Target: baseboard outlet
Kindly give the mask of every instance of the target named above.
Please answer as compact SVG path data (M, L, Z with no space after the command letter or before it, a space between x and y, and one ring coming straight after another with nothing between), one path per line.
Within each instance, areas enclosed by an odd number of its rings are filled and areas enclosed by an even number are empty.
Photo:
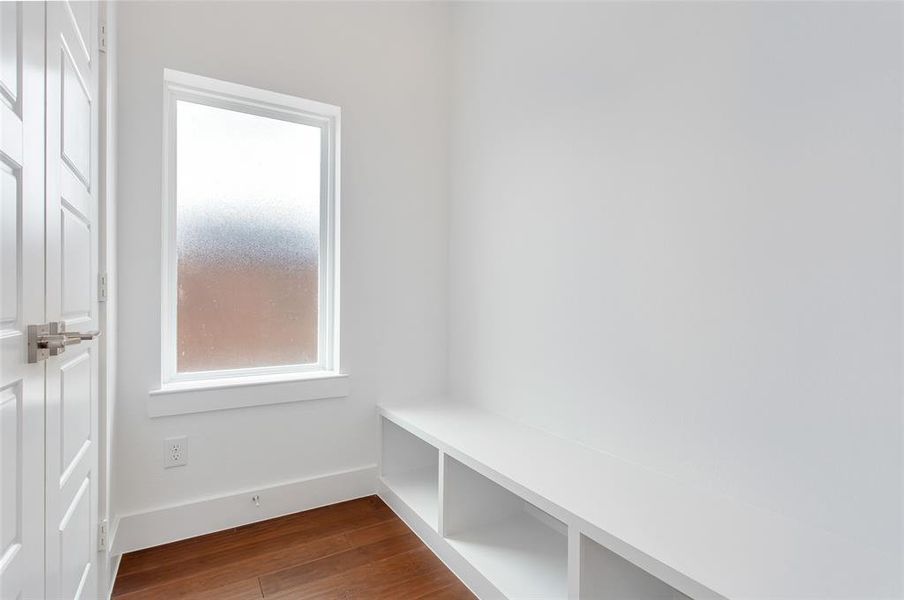
M380 482L378 495L396 514L453 573L481 600L500 599L505 597L499 590L453 548L440 534L422 519L404 502L391 490Z
M250 489L227 495L121 516L118 521L110 554L117 555L294 513L374 494L376 490L377 474L376 464L363 467L266 487ZM259 507L251 500L254 494L260 497Z

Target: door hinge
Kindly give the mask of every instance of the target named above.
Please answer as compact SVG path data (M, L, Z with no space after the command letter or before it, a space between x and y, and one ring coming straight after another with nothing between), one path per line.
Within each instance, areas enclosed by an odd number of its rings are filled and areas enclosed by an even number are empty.
M98 279L98 302L104 302L107 300L108 292L107 273L100 273Z
M98 530L98 544L97 542L98 551L104 551L107 549L108 537L108 521L105 519L99 523Z
M98 50L105 53L107 50L107 24L104 22L100 22L98 29Z

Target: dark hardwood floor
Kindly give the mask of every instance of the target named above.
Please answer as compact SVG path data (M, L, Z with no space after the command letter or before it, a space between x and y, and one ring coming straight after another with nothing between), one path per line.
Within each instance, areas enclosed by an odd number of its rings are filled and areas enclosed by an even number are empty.
M123 555L112 597L121 600L189 598L196 600L296 599L419 599L454 600L475 598L466 588L377 496L359 499Z

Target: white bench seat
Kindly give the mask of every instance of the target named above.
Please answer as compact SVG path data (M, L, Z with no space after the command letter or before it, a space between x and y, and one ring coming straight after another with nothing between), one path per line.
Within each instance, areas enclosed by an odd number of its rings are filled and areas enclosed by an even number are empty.
M685 484L661 474L462 403L440 402L380 408L381 416L439 452L438 499L430 509L438 514L429 525L444 539L444 500L456 492L443 487L455 485L441 465L450 458L551 516L568 530L568 567L550 566L550 570L568 568L568 582L561 594L606 597L605 592L589 593L585 583L606 570L578 557L589 540L619 556L674 589L693 598L757 598L864 599L901 597L900 559L858 546L843 538L762 509ZM383 478L383 490L397 506L407 493L394 494L390 476ZM530 589L507 591L495 585L504 596L526 595ZM464 543L447 535L453 550ZM480 563L461 553L480 572ZM428 539L428 544L443 558L442 552ZM491 582L500 579L483 572Z

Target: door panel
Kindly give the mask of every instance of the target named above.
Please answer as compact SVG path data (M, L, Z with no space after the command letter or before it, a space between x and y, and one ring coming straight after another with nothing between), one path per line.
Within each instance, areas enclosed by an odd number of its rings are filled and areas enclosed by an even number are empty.
M92 249L92 234L90 222L86 216L78 213L63 198L61 204L61 248L62 294L61 315L67 320L82 323L92 319Z
M29 599L44 597L44 365L26 363L26 324L44 322L44 14L44 3L1 3L0 8L0 355L0 491L0 597Z
M61 442L60 447L62 472L60 484L65 485L67 479L78 467L84 454L91 446L91 407L92 387L91 383L92 367L92 353L84 352L60 369Z
M60 574L61 598L94 598L95 594L90 589L93 562L92 555L94 549L90 543L91 533L91 487L89 478L81 480L74 499L59 525L60 547L59 559L60 563Z
M20 59L19 44L21 36L20 8L18 3L11 2L0 4L0 88L11 104L15 104L19 88Z
M94 33L93 23L97 21L96 2L84 2L76 0L71 2L66 2L65 7L68 12L74 26L72 31L73 41L78 43L72 46L73 50L80 53L85 60L92 61L94 56L94 49L93 40L97 39Z
M21 395L16 385L0 390L0 475L3 481L18 481L22 457L19 448L22 438L19 423L22 412ZM0 517L0 556L4 555L19 541L21 525L18 518L20 506L20 485L9 485L0 490L0 506L2 510Z
M20 482L22 471L23 456L20 447L23 437L20 425L23 413L23 406L20 380L12 382L0 391L0 476L2 476L2 488L0 488L0 555L5 566L2 575L4 584L1 598L22 589L21 575L21 565L5 565L9 561L15 561L22 548L22 534L23 524L20 517L23 499L23 490ZM41 544L39 536L33 543Z
M51 2L47 4L46 145L47 240L46 244L47 320L64 321L66 329L83 331L98 329L97 290L97 167L95 157L97 150L97 67L95 41L96 3ZM97 593L97 428L97 341L69 346L63 354L46 360L46 490L47 514L46 565L48 598L94 598Z
M90 162L91 140L90 132L91 122L91 104L89 96L73 58L64 43L61 59L62 72L62 156L73 171L84 182L88 182L90 174Z
M3 246L0 250L0 275L4 284L0 290L0 329L14 328L18 321L19 301L19 273L21 269L19 251L18 253L19 235L18 218L21 212L21 206L19 190L19 172L8 162L0 162L0 242Z

